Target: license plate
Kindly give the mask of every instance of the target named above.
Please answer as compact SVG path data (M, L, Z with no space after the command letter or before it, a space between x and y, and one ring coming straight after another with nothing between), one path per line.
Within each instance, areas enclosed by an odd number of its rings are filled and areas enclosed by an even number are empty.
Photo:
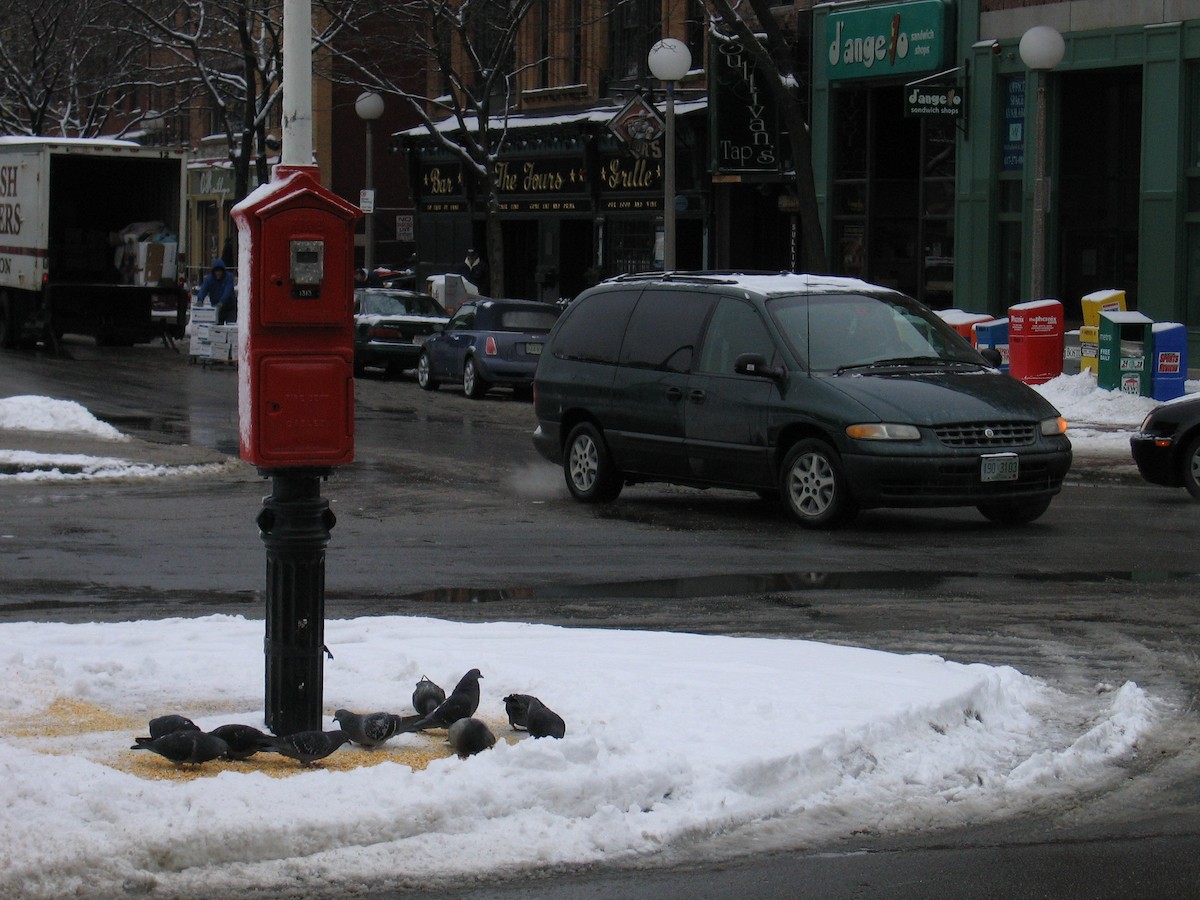
M542 343L526 343L525 347L527 355L540 355L542 351L543 345Z
M1014 453L988 455L981 457L981 482L1009 481L1018 479L1019 469L1019 457Z

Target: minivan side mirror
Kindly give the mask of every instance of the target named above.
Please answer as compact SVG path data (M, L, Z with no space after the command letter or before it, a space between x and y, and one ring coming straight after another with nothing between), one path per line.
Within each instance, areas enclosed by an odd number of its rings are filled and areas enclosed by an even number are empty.
M738 374L766 378L778 381L782 380L784 374L782 368L769 366L765 358L761 354L751 353L745 353L738 356L734 362L734 371Z
M978 351L987 363L994 368L1001 368L1003 361L1001 353L998 349L991 347L983 348Z

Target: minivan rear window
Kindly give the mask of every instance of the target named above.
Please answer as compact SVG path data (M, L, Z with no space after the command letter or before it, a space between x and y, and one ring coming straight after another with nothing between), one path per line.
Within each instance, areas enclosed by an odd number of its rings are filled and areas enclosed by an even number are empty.
M594 294L583 303L572 304L564 315L553 343L554 355L560 358L612 364L616 363L630 313L640 294L640 289L610 291Z
M648 289L643 294L630 319L620 357L621 364L637 368L645 368L684 373L690 370L693 354L699 342L703 325L716 299L714 295L675 290L668 291Z

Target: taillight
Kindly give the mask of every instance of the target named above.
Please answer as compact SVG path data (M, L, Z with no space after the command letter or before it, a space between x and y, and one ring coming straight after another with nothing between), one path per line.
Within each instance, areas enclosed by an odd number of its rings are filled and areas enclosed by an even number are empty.
M487 336L485 343L485 354L489 356L495 356L497 353L497 347L496 342L493 336Z

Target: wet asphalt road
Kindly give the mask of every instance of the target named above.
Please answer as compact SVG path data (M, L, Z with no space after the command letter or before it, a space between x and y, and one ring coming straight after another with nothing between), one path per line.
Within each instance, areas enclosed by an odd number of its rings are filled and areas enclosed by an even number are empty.
M779 507L737 493L652 486L629 489L609 508L582 507L569 501L559 471L540 460L531 447L532 407L501 394L473 402L451 389L425 394L412 381L364 379L357 384L356 463L337 473L322 489L338 517L327 557L327 614L332 617L402 613L470 620L522 620L590 627L629 627L799 637L1012 666L1074 688L1130 679L1170 701L1175 711L1165 729L1129 763L1127 778L1076 808L1051 810L1031 819L950 833L856 837L842 845L767 853L752 841L742 848L750 857L713 867L711 847L699 846L664 871L559 873L553 882L470 889L463 896L541 897L678 896L1004 896L1155 897L1200 895L1200 745L1195 702L1200 686L1200 563L1194 545L1200 508L1178 493L1112 476L1079 473L1038 523L1023 529L997 529L972 510L865 513L854 528L826 535L794 529ZM58 485L4 485L0 510L0 621L120 619L227 612L261 616L264 552L253 520L270 485L238 461L219 477ZM200 366L157 345L107 351L82 341L69 345L73 360L0 352L0 396L28 393L76 400L128 433L148 441L193 444L236 455L236 376L232 369Z

